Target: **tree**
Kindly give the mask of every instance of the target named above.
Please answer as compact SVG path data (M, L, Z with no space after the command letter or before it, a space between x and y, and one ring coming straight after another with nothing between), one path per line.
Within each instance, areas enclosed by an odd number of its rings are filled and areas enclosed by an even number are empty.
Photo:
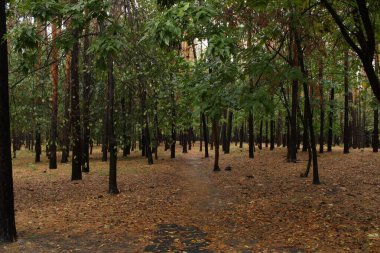
M15 241L17 237L16 231L14 207L13 184L12 167L10 129L9 96L8 71L8 58L7 41L5 37L7 33L6 22L6 1L1 1L0 4L0 155L0 231L0 241L11 242Z
M71 112L72 132L72 175L71 180L82 180L81 166L82 164L82 147L81 130L80 115L79 92L80 87L79 78L79 36L80 32L79 28L75 28L73 32L74 43L72 48L71 69L71 107L70 114Z
M54 21L52 24L52 61L53 63L51 67L51 75L53 87L52 97L51 102L52 100L52 109L51 124L50 135L49 146L50 150L49 155L49 169L57 169L57 158L56 153L57 149L58 121L58 51L56 45L57 36L58 36L57 26Z

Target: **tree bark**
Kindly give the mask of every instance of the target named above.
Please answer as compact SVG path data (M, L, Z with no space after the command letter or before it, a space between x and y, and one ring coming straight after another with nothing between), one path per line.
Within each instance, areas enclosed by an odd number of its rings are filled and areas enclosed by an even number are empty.
M254 158L254 133L253 126L254 128L253 121L253 114L251 110L249 113L248 121L249 141L249 158Z
M0 6L0 86L0 241L11 242L15 241L17 237L15 222L13 183L11 149L10 117L9 98L8 64L8 58L6 34L7 34L6 23L5 1L1 1Z
M73 36L75 40L73 45L71 65L71 109L72 135L72 150L72 175L71 180L82 180L81 168L82 152L81 129L80 114L79 91L79 55L79 36L80 32L78 28L76 28L73 33Z
M317 154L316 147L314 131L312 114L310 102L308 84L306 81L308 78L304 64L303 53L300 39L298 36L297 32L295 32L295 40L297 49L297 53L300 67L301 71L303 74L304 78L303 85L305 100L306 107L305 107L308 117L308 122L310 138L310 143L312 151L313 169L313 184L320 184L320 182L318 168Z
M171 158L175 158L175 154L176 136L176 130L175 119L176 115L175 104L175 96L174 91L171 91L171 102L172 106L171 119L171 143L170 147L171 153Z
M214 166L213 171L220 171L219 162L219 136L218 131L219 127L218 124L218 120L214 118L212 121L212 125L213 139L215 145L215 149Z
M205 114L202 111L201 115L202 119L203 133L204 140L205 152L205 157L207 158L209 157L208 146L209 146L208 143L208 137L209 135L207 125Z
M332 151L333 135L333 126L334 108L334 96L335 91L334 87L332 87L330 93L330 105L329 118L329 122L328 139L328 147L327 151L330 152Z
M71 122L70 115L70 108L71 90L71 86L70 82L71 82L70 72L71 66L70 68L71 62L71 53L69 50L66 54L65 71L64 93L64 114L62 140L62 152L61 163L67 163L68 161L70 146L70 138L69 140Z
M83 149L82 154L83 155L82 160L82 171L88 173L90 170L89 156L90 142L90 103L91 87L92 79L90 71L91 58L87 51L89 47L89 28L86 28L86 35L84 38L83 49L84 53L83 58L84 67L83 80L83 89L82 93L83 103L83 124L82 128L83 138L82 137L83 142L82 149Z
M325 116L324 101L323 79L323 63L322 59L320 59L319 68L319 81L320 101L320 129L319 144L320 146L319 153L324 153L324 120Z
M53 90L52 95L52 105L51 126L50 131L49 150L50 148L49 157L49 169L57 169L57 158L56 153L57 149L58 121L58 60L58 50L56 46L56 41L58 34L57 30L57 26L55 22L52 22L52 53L51 51L53 65L52 63L51 67L52 89Z
M379 144L379 127L378 129L379 121L379 115L378 104L376 104L376 106L374 110L374 124L373 135L372 142L373 152L378 152Z
M261 119L260 124L259 140L259 147L260 151L262 149L263 137L263 119Z
M117 185L117 143L115 134L114 129L114 123L115 89L115 84L113 72L113 59L111 55L108 55L107 65L108 83L107 81L108 89L108 101L109 105L107 115L108 113L109 124L108 128L109 132L109 148L110 152L109 171L109 194L118 194L119 192Z
M274 142L275 137L274 133L275 129L275 123L273 119L271 119L270 122L270 150L274 150L274 143L275 141Z
M232 124L233 114L232 110L229 110L228 115L228 122L227 127L226 142L225 153L228 154L230 153L230 147L232 135Z
M349 153L350 141L349 121L349 100L348 81L348 70L349 66L348 59L348 50L346 50L344 54L344 95L345 99L344 106L344 152L342 153L346 154Z

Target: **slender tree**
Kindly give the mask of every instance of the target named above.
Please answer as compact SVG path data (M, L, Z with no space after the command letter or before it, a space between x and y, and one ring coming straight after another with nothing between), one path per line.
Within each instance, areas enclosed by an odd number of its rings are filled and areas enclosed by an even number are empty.
M52 94L52 109L51 122L50 135L49 146L50 150L49 155L49 169L57 169L57 157L56 153L57 149L58 121L58 50L56 46L56 41L58 34L56 22L52 22L52 60L53 64L51 66L51 74L53 91Z
M82 147L83 151L82 152L82 171L88 173L90 170L89 150L90 142L90 104L91 86L92 80L91 73L89 68L91 64L91 58L89 53L87 52L90 44L89 37L89 27L86 27L85 31L85 35L83 43L83 61L85 69L83 75L83 86L82 95L83 101L82 112L82 130L83 138L82 136L83 143Z
M70 111L71 89L71 79L70 72L71 66L70 68L71 60L71 53L69 50L67 53L66 51L65 70L64 92L63 98L64 96L64 112L62 140L62 150L61 163L67 163L69 155L70 139L69 140L71 122L70 115Z
M219 127L218 120L214 118L213 117L212 124L212 128L213 140L215 145L215 149L214 166L213 171L219 171L221 170L219 166L219 136L218 132Z
M79 38L80 31L76 27L73 32L73 36L75 40L73 46L72 52L71 67L71 107L70 114L71 112L72 132L72 180L81 180L82 178L81 168L82 154L81 128L80 115L79 90L80 89L79 76Z
M348 50L345 50L344 57L344 107L344 152L345 154L349 153L350 141L349 116L349 100L348 81L348 71L349 66L348 59Z
M251 110L249 113L248 121L249 141L249 158L254 158L254 138L253 121L253 114Z
M10 123L9 100L8 66L7 40L4 39L7 33L6 22L6 1L2 0L0 3L0 76L0 241L11 242L15 241L17 237L16 231L14 207L13 184L11 150Z
M109 147L110 151L109 172L109 194L118 194L119 192L117 185L117 143L115 134L114 129L114 123L115 89L115 84L113 70L113 59L111 55L109 55L107 61L107 71L108 79L107 83L108 89L108 97L107 101L109 102L108 110L109 126L108 125L109 133Z
M334 86L332 86L330 92L330 102L329 117L329 121L328 138L328 146L327 151L330 152L332 151L333 135L333 127L334 109L334 100L335 90Z
M202 111L201 115L202 119L203 133L204 142L205 148L205 157L207 158L209 157L208 146L208 137L209 135L207 125L205 114Z

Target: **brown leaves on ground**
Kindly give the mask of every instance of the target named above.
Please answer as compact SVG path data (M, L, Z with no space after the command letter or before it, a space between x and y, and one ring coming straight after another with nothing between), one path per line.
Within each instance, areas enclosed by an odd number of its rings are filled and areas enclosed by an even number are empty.
M14 161L16 219L19 239L16 243L0 245L6 252L141 252L145 251L158 252L370 252L380 252L380 227L380 155L367 150L363 152L353 150L349 155L343 155L340 148L335 148L334 152L323 154L319 156L321 185L311 185L311 178L299 178L306 165L307 154L300 151L297 164L285 162L286 149L280 148L273 151L256 149L255 159L249 159L247 150L242 151L234 147L230 155L221 155L221 172L212 172L213 157L205 159L197 146L187 154L181 154L178 146L177 159L169 159L169 153L162 152L154 165L149 166L139 152L134 152L129 158L118 160L118 185L121 193L115 196L107 194L108 184L108 163L101 162L100 149L95 149L89 174L84 174L82 181L70 181L71 166L59 164L58 170L49 170L46 158L41 164L33 164L33 154L23 149ZM229 166L231 170L224 170Z

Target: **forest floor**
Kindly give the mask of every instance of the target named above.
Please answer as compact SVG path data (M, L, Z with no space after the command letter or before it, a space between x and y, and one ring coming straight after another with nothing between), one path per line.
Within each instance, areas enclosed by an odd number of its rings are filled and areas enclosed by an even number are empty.
M49 170L46 156L40 164L33 163L33 153L23 149L14 160L14 175L16 220L19 240L14 244L0 244L0 252L190 252L380 252L380 154L374 154L369 150L352 150L350 154L343 155L340 148L335 148L334 152L319 155L321 185L312 185L311 178L299 178L306 165L307 153L298 152L298 163L286 163L286 148L256 150L255 159L248 159L248 152L232 146L231 155L221 155L221 172L212 172L213 150L209 159L205 159L197 146L184 155L178 146L176 159L169 159L169 152L161 152L154 165L148 166L145 159L136 150L129 158L118 160L118 184L120 195L108 195L108 163L102 162L99 148L95 148L90 165L91 172L83 175L83 181L70 181L71 166L59 164L58 170ZM229 165L232 170L224 170Z

